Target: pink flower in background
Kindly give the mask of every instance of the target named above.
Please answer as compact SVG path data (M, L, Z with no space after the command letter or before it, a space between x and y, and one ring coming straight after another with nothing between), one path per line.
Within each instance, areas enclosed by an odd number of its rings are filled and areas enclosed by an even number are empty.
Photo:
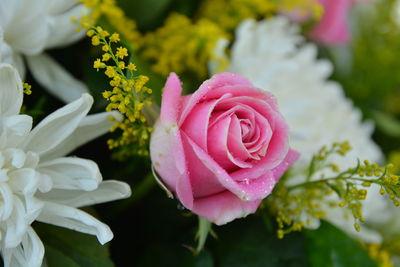
M348 21L348 16L351 8L355 3L363 1L361 0L318 0L324 9L324 15L316 26L311 30L310 35L311 38L320 43L327 45L337 45L344 44L348 42L350 37Z
M274 186L289 166L297 160L298 153L288 148L288 127L279 111L274 97L269 93L256 88L247 80L233 73L215 74L211 79L205 81L195 93L185 96L181 96L182 89L180 80L174 73L169 76L164 89L160 117L155 125L150 144L151 158L155 169L165 184L176 196L186 208L216 224L223 224L255 212L263 198L270 194Z

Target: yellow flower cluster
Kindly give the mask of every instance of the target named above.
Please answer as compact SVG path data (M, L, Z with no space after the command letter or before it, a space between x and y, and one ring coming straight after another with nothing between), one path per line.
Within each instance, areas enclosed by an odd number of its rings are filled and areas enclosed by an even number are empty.
M273 194L267 199L265 204L276 217L278 228L278 237L282 238L286 234L293 231L300 231L303 226L310 224L312 218L319 219L325 216L327 207L336 207L345 208L347 212L354 218L354 227L356 231L360 231L360 224L365 221L362 215L362 201L366 199L367 193L367 189L373 183L381 187L380 194L388 194L394 205L399 207L400 190L399 176L393 174L394 165L392 164L382 167L375 163L371 164L366 160L355 167L342 171L337 165L326 162L330 155L336 154L345 156L351 148L348 142L334 143L330 148L322 147L312 159L307 171L306 181L300 184L289 186L287 184L288 176L282 178L279 183L275 188ZM329 168L337 173L331 177L317 177L318 171ZM327 200L331 194L337 194L338 201Z
M123 158L131 154L148 155L147 146L152 128L147 125L148 118L144 115L146 107L152 106L152 102L150 97L152 90L144 85L149 80L147 76L133 74L137 67L132 63L125 63L128 56L128 51L125 47L117 46L120 39L119 34L115 33L111 34L100 27L93 27L86 33L91 39L93 46L100 46L103 52L102 57L95 60L92 67L98 70L103 69L105 74L110 80L111 90L103 92L103 97L111 102L106 109L107 111L118 110L124 117L123 121L116 123L111 130L121 129L122 134L120 138L108 140L109 149L120 148L119 153L115 154L120 158ZM134 145L138 145L138 148L133 148Z
M278 9L282 12L294 12L301 17L305 17L307 18L308 16L314 19L315 20L319 20L323 14L325 12L324 11L323 7L319 4L317 0L280 0Z
M98 20L102 17L105 17L110 25L118 32L122 35L125 40L134 48L138 48L141 43L141 36L137 29L135 21L127 17L124 12L121 8L117 6L116 0L78 0L82 3L91 11L88 15L82 17L82 24L84 28L88 28L91 25L96 25Z
M220 26L224 31L231 32L236 28L239 23L245 19L252 18L263 18L271 15L277 11L277 5L276 1L272 0L205 0L199 8L198 17L206 18Z
M22 85L23 85L23 93L25 93L27 95L31 95L32 91L31 90L31 85L28 85L30 84L24 82Z
M181 74L185 71L193 72L200 78L204 78L207 73L207 63L210 59L214 59L213 54L217 41L221 38L232 39L233 30L237 27L239 23L248 18L261 19L275 14L278 12L289 12L293 9L300 13L306 10L312 16L319 17L322 13L322 7L318 4L316 0L285 0L281 1L271 0L204 0L201 5L194 21L181 14L173 14L166 19L164 26L155 31L144 36L142 55L146 58L153 61L153 71L166 76L171 71ZM215 59L222 61L227 59ZM220 62L226 65L227 62Z
M166 75L172 71L179 73L186 71L193 72L204 78L207 74L207 63L211 56L213 50L218 39L227 35L215 24L208 20L201 19L196 23L192 23L189 18L180 14L174 13L165 20L165 25L154 32L144 36L144 42L142 54L145 58L154 61L153 70L159 74Z
M317 0L237 0L205 0L200 7L198 15L199 17L206 18L217 24L223 29L228 32L232 32L237 26L242 21L249 18L260 19L265 18L280 12L296 12L299 16L311 17L317 20L322 16L324 10Z
M380 246L382 245L376 244L366 244L365 246L368 252L370 257L377 262L379 267L394 267L394 264L390 257L390 253L385 249Z

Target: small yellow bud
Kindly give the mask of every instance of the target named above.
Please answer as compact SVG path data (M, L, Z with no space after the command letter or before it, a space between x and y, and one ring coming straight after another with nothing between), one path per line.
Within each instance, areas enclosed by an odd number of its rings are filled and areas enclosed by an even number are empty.
M110 37L110 41L112 42L116 42L115 43L120 41L119 34L117 33L113 33Z
M120 58L121 59L122 59L127 56L128 56L128 53L126 48L122 47L118 47L117 49L116 56Z
M95 46L99 45L100 44L100 40L98 36L96 35L92 37L91 42L92 40L92 45Z
M122 70L126 69L125 68L125 63L122 61L118 63L118 67Z
M278 229L280 230L277 230L277 235L278 239L282 239L284 236L284 231L282 229Z
M95 31L91 29L92 30L88 30L86 34L88 37L92 37L95 33Z
M354 227L357 232L360 232L360 225L358 223L354 223Z
M107 66L105 73L109 78L113 78L114 77L116 73L113 67L109 66Z
M98 71L99 69L100 68L105 68L106 65L99 60L101 59L96 59L93 64L93 68L97 69Z
M129 70L134 71L136 70L136 68L135 64L131 63L129 63L129 65L127 67Z
M107 53L106 53L102 55L102 61L106 62L107 61L111 58L111 55Z

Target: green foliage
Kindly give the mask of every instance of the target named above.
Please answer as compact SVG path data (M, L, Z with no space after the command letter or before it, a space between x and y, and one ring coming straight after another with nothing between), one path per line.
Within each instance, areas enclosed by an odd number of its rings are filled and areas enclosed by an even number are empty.
M45 257L48 267L54 267L110 267L114 266L110 258L108 249L108 245L101 245L95 236L88 235L71 230L50 225L37 223L34 227L45 246Z
M307 261L304 240L301 234L297 233L290 234L283 239L278 239L275 234L265 227L260 219L254 216L241 220L237 220L227 225L215 229L219 239L214 241L212 245L212 251L215 258L216 266L225 267L262 267L266 266L273 267L299 267L308 266Z
M400 121L395 118L394 116L387 113L375 111L372 115L376 122L376 126L387 135L398 138L399 136L400 138Z
M304 230L305 241L309 262L311 267L337 267L354 266L373 267L378 265L375 262L371 260L367 252L362 248L360 244L350 238L345 234L327 222L321 221L321 226L316 230Z

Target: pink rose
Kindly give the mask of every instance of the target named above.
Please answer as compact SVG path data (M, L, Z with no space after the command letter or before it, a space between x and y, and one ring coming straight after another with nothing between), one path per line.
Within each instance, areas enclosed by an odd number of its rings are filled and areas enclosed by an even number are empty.
M230 73L217 74L203 83L195 93L181 97L182 87L178 77L173 72L167 80L164 90L160 116L155 125L150 144L151 158L155 169L165 184L176 196L187 209L219 225L255 212L263 198L270 194L274 186L285 171L298 157L298 153L288 148L288 127L279 111L274 97L269 93L256 88L247 80L238 75Z
M310 35L311 38L320 43L327 45L333 45L344 44L348 42L349 38L348 14L350 10L354 3L358 2L362 2L364 0L318 0L324 9L324 15L316 26L311 30Z

